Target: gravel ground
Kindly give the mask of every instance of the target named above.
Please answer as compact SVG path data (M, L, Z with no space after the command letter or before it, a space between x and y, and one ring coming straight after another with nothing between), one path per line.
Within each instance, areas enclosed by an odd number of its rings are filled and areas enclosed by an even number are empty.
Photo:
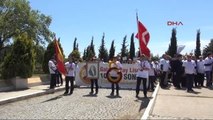
M120 90L120 97L114 97L109 95L111 91L110 89L100 89L98 95L89 95L90 89L86 88L75 88L74 93L69 96L63 96L63 91L57 92L53 94L43 95L45 96L36 97L12 103L5 104L0 106L0 119L140 119L148 104L150 98L152 97L147 98L143 98L143 91L140 92L139 99L135 98L135 90ZM151 96L152 92L148 92L148 96Z

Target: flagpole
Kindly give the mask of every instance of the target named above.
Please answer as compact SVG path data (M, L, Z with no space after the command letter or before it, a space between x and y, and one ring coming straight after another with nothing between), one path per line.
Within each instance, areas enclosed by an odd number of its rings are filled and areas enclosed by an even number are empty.
M139 53L141 57L142 53L140 46L140 41L141 43L140 38L141 37L139 33L139 29L138 16L138 11L136 9L136 19L138 31L138 35L139 43Z

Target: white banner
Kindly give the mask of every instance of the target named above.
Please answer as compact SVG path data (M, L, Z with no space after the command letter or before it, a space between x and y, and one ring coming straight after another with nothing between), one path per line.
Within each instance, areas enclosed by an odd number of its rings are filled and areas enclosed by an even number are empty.
M123 68L122 69L122 79L119 83L119 87L122 88L126 88L135 89L136 87L136 81L137 77L136 76L136 72L138 71L137 66L136 64L122 64ZM78 66L78 68L76 72L77 73L75 78L75 82L77 86L90 86L90 80L86 78L86 63L79 63ZM109 66L108 68L108 63L104 64L105 63L100 63L99 66L99 76L98 83L100 87L111 87L111 83L107 80L106 75L106 71L107 73ZM141 89L142 87L142 81L141 83ZM148 84L148 79L147 81L147 86Z

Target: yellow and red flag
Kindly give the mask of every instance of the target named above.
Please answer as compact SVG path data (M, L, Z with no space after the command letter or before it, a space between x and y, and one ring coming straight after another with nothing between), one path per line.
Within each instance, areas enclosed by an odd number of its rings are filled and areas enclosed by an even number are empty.
M64 75L68 74L67 73L66 69L65 69L63 56L59 46L58 40L55 39L54 41L55 45L55 49L56 57L57 67L58 71Z

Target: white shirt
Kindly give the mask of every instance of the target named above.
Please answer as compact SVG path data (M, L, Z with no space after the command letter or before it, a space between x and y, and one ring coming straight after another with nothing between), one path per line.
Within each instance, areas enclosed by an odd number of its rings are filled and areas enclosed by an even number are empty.
M111 67L115 67L119 69L119 70L122 69L122 65L119 61L115 61L117 62L111 64ZM110 72L110 76L114 77L118 77L117 71L113 70Z
M194 61L192 60L189 62L187 59L184 63L183 61L183 64L185 71L186 74L194 74L195 69L196 65Z
M205 73L204 68L204 60L200 61L202 60L198 60L197 63L197 67L198 73L203 73L201 74Z
M55 72L57 68L55 64L52 60L49 60L48 65L50 74L57 74Z
M149 76L155 76L154 67L154 63L150 63Z
M67 71L67 75L66 76L74 77L75 75L76 67L75 63L71 62L73 63L67 62L65 63L65 67Z
M207 71L212 71L212 69L213 59L208 57L206 59L205 57L204 64L204 70ZM205 64L210 64L212 65L205 66Z
M163 71L165 72L169 71L170 65L169 60L161 59L160 62L160 66L163 65Z
M144 78L148 78L149 76L149 70L142 70L141 72L141 69L145 68L143 67L150 69L150 63L149 62L145 60L146 61L142 61L138 62L138 71L136 76L139 77Z

